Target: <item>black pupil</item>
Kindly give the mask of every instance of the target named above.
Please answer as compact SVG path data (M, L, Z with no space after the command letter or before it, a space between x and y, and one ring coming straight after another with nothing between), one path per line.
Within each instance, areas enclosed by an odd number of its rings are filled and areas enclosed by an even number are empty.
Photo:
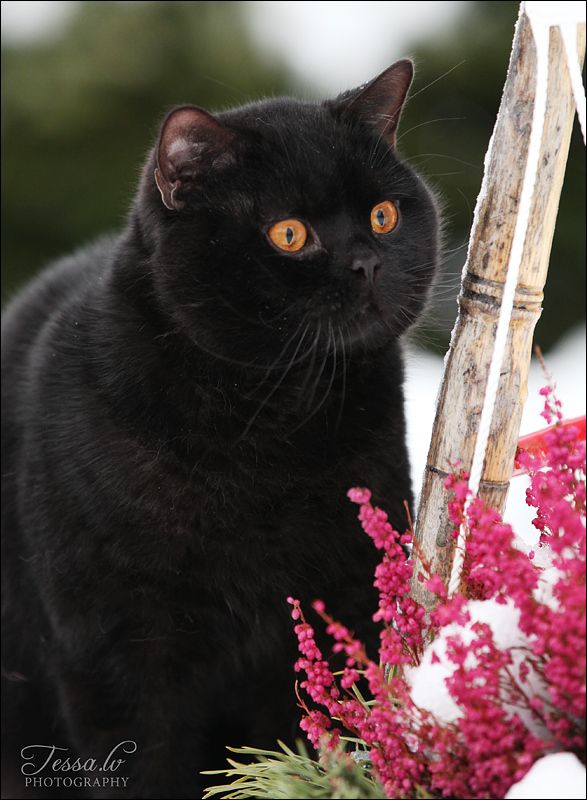
M288 227L286 230L285 238L288 245L291 244L294 238L294 233L292 228Z
M380 226L383 226L385 221L385 216L384 212L381 209L377 211L376 216L377 221Z

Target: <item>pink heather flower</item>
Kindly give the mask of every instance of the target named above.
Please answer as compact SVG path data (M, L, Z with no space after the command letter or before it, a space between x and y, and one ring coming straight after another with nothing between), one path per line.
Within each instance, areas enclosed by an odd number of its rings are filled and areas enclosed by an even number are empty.
M371 493L369 489L363 488L351 488L347 493L348 498L353 502L361 505L368 504L371 498Z
M425 582L425 587L432 593L436 595L439 599L443 600L447 600L447 587L440 577L441 576L436 575Z
M323 743L328 747L334 748L338 742L339 732L330 732L331 724L331 720L324 714L316 709L308 712L302 719L300 723L300 727L306 734L310 742L317 748ZM333 733L337 734L336 739Z
M359 522L383 555L373 580L380 597L374 619L381 623L379 663L369 659L363 646L344 625L328 616L322 601L312 603L333 640L333 650L346 660L338 679L316 645L313 628L305 620L298 600L288 597L300 654L294 669L305 675L299 687L317 708L308 709L305 700L299 699L305 715L300 726L320 752L337 746L343 734L359 737L369 747L372 766L389 798L422 796L422 792L440 797L501 798L544 753L559 749L574 753L585 761L585 573L586 551L585 516L585 443L578 441L576 432L559 425L563 412L550 387L544 387L544 418L555 427L545 436L547 469L539 469L537 459L521 451L517 460L531 475L526 502L536 510L534 524L541 533L541 546L551 548L554 583L550 592L536 592L542 572L529 557L515 548L513 529L477 497L464 509L469 495L466 473L450 475L445 484L451 492L448 509L455 530L464 523L467 533L464 567L465 593L449 597L440 577L428 574L417 576L438 599L438 606L429 614L409 595L413 568L402 546L412 540L411 531L401 534L393 529L384 511L371 505L371 491L361 488L349 489L348 498L359 506ZM446 657L452 666L445 683L459 714L450 721L441 721L413 702L405 670L419 665L427 643L451 625L445 635ZM516 610L523 650L498 647L493 629L484 622L471 622L468 606L470 599L498 603ZM352 689L359 684L370 705L359 702ZM428 663L441 663L433 650Z

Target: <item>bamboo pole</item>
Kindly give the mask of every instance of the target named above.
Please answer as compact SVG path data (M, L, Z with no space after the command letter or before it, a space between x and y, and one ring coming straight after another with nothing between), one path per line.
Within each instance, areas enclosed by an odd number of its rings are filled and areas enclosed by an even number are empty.
M516 29L506 83L485 166L484 190L478 201L458 303L459 311L452 335L440 392L415 529L416 545L413 596L429 608L435 601L416 578L421 569L421 558L448 583L455 546L447 510L448 495L443 483L458 461L463 469L470 470L485 392L524 173L532 120L536 67L536 52L530 23L522 8ZM534 328L539 317L575 110L563 44L558 27L550 30L547 101L538 172L505 355L479 494L493 507L504 509L512 469L527 386ZM578 27L577 48L582 61L585 50L585 25Z

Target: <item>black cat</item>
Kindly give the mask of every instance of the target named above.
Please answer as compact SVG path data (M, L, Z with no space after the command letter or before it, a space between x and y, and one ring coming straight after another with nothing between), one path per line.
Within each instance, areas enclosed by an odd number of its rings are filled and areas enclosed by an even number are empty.
M411 501L402 394L403 370L399 338L424 307L437 259L437 213L429 190L395 152L395 130L414 70L404 59L364 86L320 105L280 97L214 115L191 105L172 110L148 159L125 231L54 265L16 298L5 315L2 340L3 400L4 691L4 756L12 782L26 798L42 794L38 783L24 788L21 748L42 744L68 748L67 756L102 759L120 742L136 742L136 753L123 755L127 787L60 789L59 796L201 797L200 770L223 765L225 744L271 746L299 735L292 665L296 650L285 598L292 594L307 604L317 596L376 650L377 640L370 618L377 605L371 579L377 555L344 494L352 485L368 485L397 528L406 528L405 500Z

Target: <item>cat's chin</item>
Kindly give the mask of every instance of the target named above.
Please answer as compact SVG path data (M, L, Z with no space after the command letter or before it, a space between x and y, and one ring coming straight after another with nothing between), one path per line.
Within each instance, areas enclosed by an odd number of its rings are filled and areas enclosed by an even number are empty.
M398 338L402 331L396 331L390 322L386 320L385 316L375 304L369 303L350 318L347 318L340 328L344 335L344 345L349 348L367 350L377 349Z

